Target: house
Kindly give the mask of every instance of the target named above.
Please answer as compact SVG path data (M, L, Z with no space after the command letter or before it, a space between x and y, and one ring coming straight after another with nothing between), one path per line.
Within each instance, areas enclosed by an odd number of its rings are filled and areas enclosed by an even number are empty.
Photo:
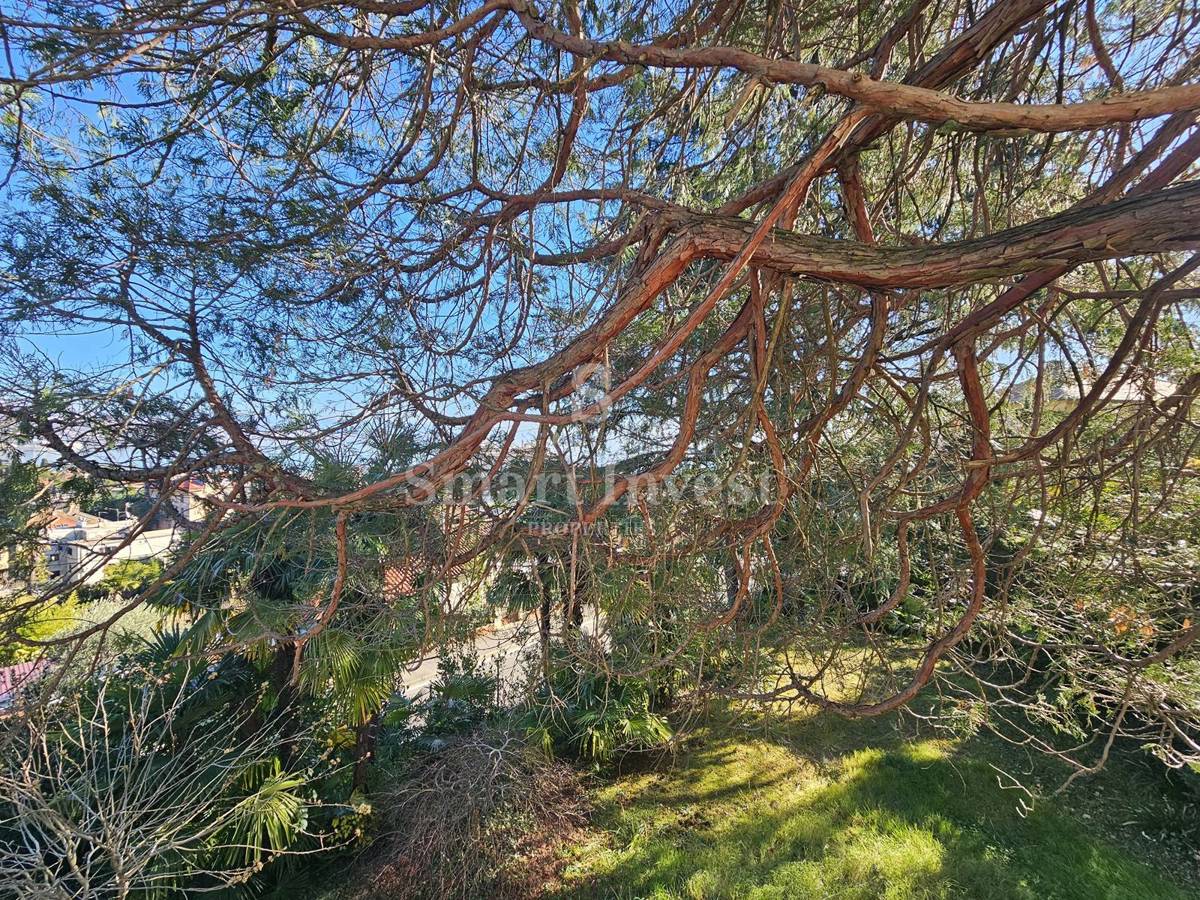
M47 661L42 659L17 663L4 667L0 667L0 711L4 711L12 705L20 693L48 671L49 665Z
M1094 386L1097 379L1095 371L1089 366L1082 367L1078 377L1062 362L1056 361L1046 365L1041 386L1042 401L1046 409L1062 413L1070 412ZM1146 402L1158 402L1177 392L1177 385L1170 381L1159 379L1147 379L1135 374L1116 387L1111 383L1100 395L1106 405L1134 405ZM1015 403L1032 405L1038 385L1036 377L1014 384L1009 397Z
M204 482L193 478L187 478L175 485L169 496L169 503L185 522L202 522L210 511L205 499L214 493L213 488ZM160 488L155 485L147 485L147 494L152 501L157 499Z
M52 578L91 584L101 581L109 565L119 560L142 560L165 557L179 540L181 532L173 527L136 532L137 520L127 519L112 521L82 513L56 513L47 530L47 567Z
M97 539L101 534L115 530L119 523L107 521L97 516L81 512L55 511L45 529L47 546L46 553L47 570L52 578L61 578L76 566L76 543Z

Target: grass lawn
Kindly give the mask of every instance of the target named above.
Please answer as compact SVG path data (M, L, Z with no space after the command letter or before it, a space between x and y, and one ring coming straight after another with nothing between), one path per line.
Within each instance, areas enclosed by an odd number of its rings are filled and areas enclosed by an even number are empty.
M597 814L588 838L571 849L558 898L934 898L1131 898L1200 898L1197 858L1200 813L1193 797L1171 788L1153 762L1133 757L1115 760L1101 776L1077 781L1065 795L1038 800L1030 811L1019 808L1030 797L998 774L997 767L1048 791L1060 785L1068 770L1049 760L1036 759L987 735L960 744L902 733L897 719L859 723L815 715L773 723L771 728L718 716L671 764L622 776L596 790Z

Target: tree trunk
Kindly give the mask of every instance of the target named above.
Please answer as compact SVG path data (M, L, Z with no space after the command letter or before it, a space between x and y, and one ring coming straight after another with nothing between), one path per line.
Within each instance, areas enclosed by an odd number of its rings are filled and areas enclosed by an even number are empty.
M280 752L281 761L286 768L296 757L297 743L295 739L299 723L295 708L296 703L299 698L299 686L292 678L297 663L296 654L301 651L293 641L280 641L276 648L269 672L269 682L276 695L276 704L272 714L272 719L279 729L281 739Z
M380 720L380 713L376 712L368 722L356 726L355 762L352 777L352 790L366 791L367 779L371 762L373 760L377 744Z
M576 559L573 585L564 598L563 618L564 636L568 641L574 641L581 631L584 615L584 606L591 601L594 584L593 573L582 559Z
M538 622L539 626L539 641L543 673L543 677L549 679L549 648L552 624L551 615L553 599L551 589L551 585L546 582L547 558L540 554L535 557L535 578L540 592L539 597Z
M726 588L727 602L727 608L732 609L736 601L740 586L740 574L735 560L733 548L723 553L722 566Z

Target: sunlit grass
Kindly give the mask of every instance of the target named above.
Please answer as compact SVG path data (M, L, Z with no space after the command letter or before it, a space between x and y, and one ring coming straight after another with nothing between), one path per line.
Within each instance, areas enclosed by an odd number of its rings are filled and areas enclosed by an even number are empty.
M964 745L926 738L905 738L888 722L853 724L816 716L797 720L769 732L724 720L714 723L673 766L622 777L596 792L600 811L591 838L573 849L558 897L685 898L898 898L1179 898L1200 896L1200 885L1188 880L1191 863L1173 867L1151 848L1138 848L1121 841L1116 828L1131 812L1119 795L1108 802L1089 797L1089 822L1075 817L1066 801L1041 800L1025 813L1019 807L1023 792L1001 787L994 765L1028 768L1028 759L995 739L977 738ZM1158 783L1150 773L1112 775L1131 792L1154 790Z

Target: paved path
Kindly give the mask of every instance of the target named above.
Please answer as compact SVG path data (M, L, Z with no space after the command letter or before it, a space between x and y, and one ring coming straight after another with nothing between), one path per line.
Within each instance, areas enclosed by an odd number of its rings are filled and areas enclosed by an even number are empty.
M515 683L519 675L524 651L537 652L538 642L537 615L530 613L520 621L482 629L475 634L473 648L480 661L485 664L488 671L497 675L502 685ZM439 655L435 653L423 658L415 668L405 672L401 694L413 700L437 678ZM582 629L586 635L598 631L595 609L586 608ZM561 626L561 611L556 609L553 624L553 632L556 637Z

